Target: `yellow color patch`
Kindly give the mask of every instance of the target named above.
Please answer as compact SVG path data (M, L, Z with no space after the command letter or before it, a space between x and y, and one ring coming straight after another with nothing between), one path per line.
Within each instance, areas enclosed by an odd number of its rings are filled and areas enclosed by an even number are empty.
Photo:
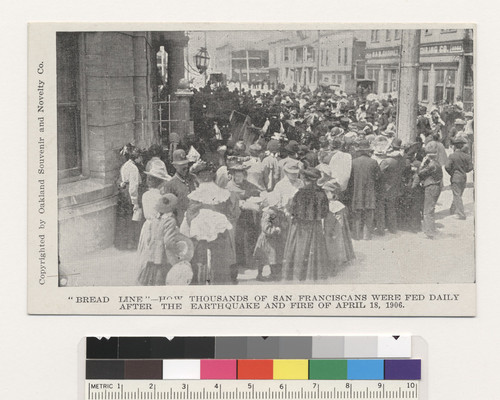
M308 360L273 360L273 380L308 380Z

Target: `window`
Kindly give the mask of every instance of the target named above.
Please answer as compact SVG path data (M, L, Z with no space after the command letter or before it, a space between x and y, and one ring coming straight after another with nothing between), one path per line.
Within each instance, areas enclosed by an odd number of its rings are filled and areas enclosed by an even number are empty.
M447 70L443 69L441 70L437 70L435 74L436 77L435 96L434 102L439 102L445 100L449 103L453 103L455 95L456 70Z
M391 91L394 92L398 90L398 74L397 70L391 70Z
M344 49L344 65L347 65L348 63L348 49L346 46Z
M64 32L66 33L57 33L56 38L57 86L57 130L58 172L59 178L66 178L78 176L82 173L82 148L80 82L80 35L76 33Z
M378 34L379 34L378 30L372 30L371 33L371 42L378 42L379 38L378 40Z
M390 73L390 71L388 70L384 70L383 77L383 93L388 93L389 91Z
M325 65L329 65L329 50L326 50L325 63Z
M386 41L390 41L391 39L391 30L386 30L385 33L386 33L385 38Z
M284 50L284 61L289 61L289 57L290 57L289 55L290 49L287 47L285 47Z
M429 70L423 70L422 73L422 101L427 101L428 99L428 95L429 91L428 87L429 81Z
M372 89L373 93L377 94L378 92L379 72L379 70L372 69L368 69L367 71L368 79L373 80L373 87Z
M396 40L400 40L401 38L401 30L395 30L394 33L394 39Z
M338 50L338 63L340 66L341 62L342 54L342 50L340 47Z

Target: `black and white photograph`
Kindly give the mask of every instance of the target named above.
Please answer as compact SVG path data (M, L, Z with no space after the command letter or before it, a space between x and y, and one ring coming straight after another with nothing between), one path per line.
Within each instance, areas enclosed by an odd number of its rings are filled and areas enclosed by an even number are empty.
M44 273L37 285L56 281L59 289L95 287L131 287L171 292L183 287L193 295L205 293L203 287L233 286L231 294L253 293L257 290L301 285L314 295L319 284L326 291L372 285L475 285L474 126L474 27L462 25L401 26L365 26L313 29L291 24L272 29L253 24L237 29L202 29L186 24L186 30L82 30L53 28L53 85L44 82L44 62L38 64L38 108L52 88L57 112L36 121L40 136L35 155L39 178L35 186L41 218L49 207L49 160L57 165L57 222L47 231L40 217L37 269L51 268L49 242L57 238L57 273ZM458 291L444 289L431 296L412 300L442 300L452 304L460 298ZM48 126L51 122L58 156L49 151ZM401 296L388 297L387 307L405 308ZM56 237L44 237L48 231L58 233ZM368 299L346 297L348 302Z
M454 283L474 281L474 198L473 155L474 150L473 33L471 29L364 29L337 30L118 32L57 32L57 122L60 284L71 286L290 284L339 283Z

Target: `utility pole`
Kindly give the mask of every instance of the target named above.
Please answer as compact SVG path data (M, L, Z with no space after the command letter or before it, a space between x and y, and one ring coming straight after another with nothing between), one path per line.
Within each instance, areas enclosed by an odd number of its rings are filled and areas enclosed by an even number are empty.
M318 33L318 37L317 56L317 64L316 83L316 88L319 89L319 84L320 80L319 79L320 63L321 53L320 34L320 30L318 30L317 35Z
M420 30L402 30L401 43L401 58L399 80L399 88L397 122L397 136L402 140L403 144L407 144L415 142L417 133L416 127L418 104L418 85L419 63Z

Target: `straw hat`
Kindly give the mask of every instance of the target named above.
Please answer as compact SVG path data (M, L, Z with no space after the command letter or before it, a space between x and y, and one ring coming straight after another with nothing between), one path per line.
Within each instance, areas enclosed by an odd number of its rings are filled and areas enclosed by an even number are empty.
M164 163L160 160L153 160L151 164L151 168L150 170L145 172L145 174L164 180L170 180L171 178L168 174Z

